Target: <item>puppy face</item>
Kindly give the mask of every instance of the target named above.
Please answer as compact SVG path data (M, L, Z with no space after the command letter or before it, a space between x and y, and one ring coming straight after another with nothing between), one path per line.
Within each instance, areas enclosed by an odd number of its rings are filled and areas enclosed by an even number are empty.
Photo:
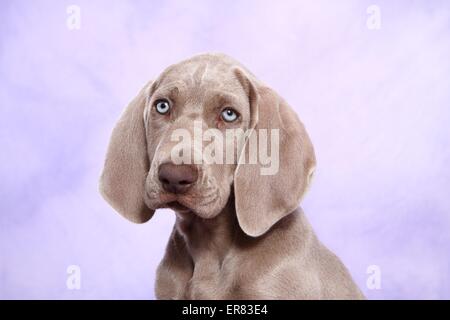
M130 103L117 123L112 133L100 182L100 190L105 199L119 212L130 220L139 223L149 220L158 208L169 207L179 212L192 213L204 218L211 218L217 215L227 203L233 186L236 214L240 226L245 233L255 237L263 234L282 218L294 210L308 187L315 165L315 157L313 147L304 127L293 110L274 90L265 86L240 64L231 58L218 54L205 54L196 56L168 68L153 82L146 85ZM270 143L270 152L276 151L275 171L266 169L267 161L245 161L258 154L259 158L267 141L259 133L275 131L275 144ZM257 151L251 149L257 141Z
M214 217L223 209L229 197L239 153L239 139L212 141L219 135L226 137L228 133L241 133L249 129L251 115L249 95L235 70L222 60L192 59L173 66L164 71L148 90L144 115L150 167L146 180L144 200L147 206L153 209L167 207L180 211L191 211L204 218ZM210 137L211 142L216 142L215 147L222 148L223 159L218 163L210 163L203 158L205 147L213 144L202 140L206 131L215 132L214 137ZM179 170L180 166L171 166L175 161L173 157L174 153L189 154L180 165L184 166L180 173L160 173L167 166L169 171ZM181 142L177 133L184 133L190 137L178 151ZM231 163L225 159L225 155L233 147ZM180 182L185 184L180 188L169 184L176 184ZM182 181L187 176L191 180Z

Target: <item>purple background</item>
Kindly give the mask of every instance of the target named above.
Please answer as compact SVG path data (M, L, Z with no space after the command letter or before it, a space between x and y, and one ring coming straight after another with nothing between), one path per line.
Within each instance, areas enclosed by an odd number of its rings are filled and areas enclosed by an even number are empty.
M160 1L2 1L0 13L0 298L114 298L154 298L153 287L156 267L162 256L174 219L173 213L161 209L148 224L134 225L115 213L98 194L97 185L110 132L122 110L146 81L157 76L164 67L200 52L219 51L235 57L288 100L306 125L315 146L318 162L315 181L302 206L321 240L343 260L368 298L450 298L450 145L450 3L446 1L376 1L381 10L381 30L368 30L366 8L373 3L365 1L291 1ZM81 7L81 30L70 31L66 26L66 7L72 3ZM82 290L68 290L66 268L73 264L81 266ZM382 286L381 290L368 290L366 268L374 264L381 268Z

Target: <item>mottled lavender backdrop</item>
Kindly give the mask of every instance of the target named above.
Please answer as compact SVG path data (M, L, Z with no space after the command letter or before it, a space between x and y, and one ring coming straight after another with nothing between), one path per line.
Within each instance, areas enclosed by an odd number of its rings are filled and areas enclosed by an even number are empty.
M200 52L219 51L235 57L288 100L304 121L315 145L318 161L315 181L303 204L306 213L322 241L341 257L368 298L450 298L450 6L448 1L270 1L61 1L2 1L0 13L0 298L55 298L59 299L100 298L154 298L153 287L156 267L161 258L175 216L169 211L159 211L148 224L134 225L115 213L98 194L97 183L111 129L123 108L147 80L156 76L166 66ZM67 268L75 264L81 269L81 289L73 290L67 287ZM81 9L81 28L72 30L66 25L71 15L65 11L73 3ZM366 285L370 265L377 265L381 273L381 289L372 289ZM381 20L373 21L373 8L381 11Z

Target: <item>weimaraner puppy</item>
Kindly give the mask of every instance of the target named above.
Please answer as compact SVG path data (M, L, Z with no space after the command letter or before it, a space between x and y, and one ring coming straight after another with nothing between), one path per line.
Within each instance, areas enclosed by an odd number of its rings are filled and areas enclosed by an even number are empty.
M201 54L169 67L154 81L149 81L127 108L113 130L100 183L100 191L112 207L128 219L137 223L147 222L158 208L172 208L176 214L176 220L164 257L157 270L156 295L158 299L363 299L364 297L339 259L318 240L299 205L301 199L308 187L315 167L315 156L313 146L303 125L288 104L273 90L265 85L238 62L222 54ZM180 131L192 133L199 122L201 129L213 128L220 133L232 128L250 132L231 144L234 152L231 162L176 162L173 157L178 140L174 139ZM262 174L260 161L247 163L241 160L251 156L248 146L253 136L264 130L277 130L279 160L276 174ZM187 145L177 155L199 152L197 147Z

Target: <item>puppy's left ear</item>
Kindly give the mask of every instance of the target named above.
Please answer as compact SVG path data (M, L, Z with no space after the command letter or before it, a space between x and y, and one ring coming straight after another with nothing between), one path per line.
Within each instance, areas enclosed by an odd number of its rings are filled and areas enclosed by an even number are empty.
M235 74L248 93L252 118L251 123L252 131L248 138L240 157L240 161L235 172L234 183L235 203L238 221L243 231L247 234L254 237L260 236L270 229L276 222L296 209L310 182L316 163L314 150L307 132L295 113L291 108L274 90L256 83L242 71L238 69ZM267 149L272 153L279 152L279 165L277 173L270 175L262 175L262 167L259 162L261 144L259 133L261 129L267 129L267 142L271 141L271 130L278 129L279 139L278 146L270 145ZM253 149L249 145L253 138L257 143L258 162L254 165L247 162L252 157L248 154Z
M128 219L136 223L142 223L147 221L153 216L154 210L149 209L144 203L145 187L145 183L149 168L149 157L147 149L147 144L144 120L144 111L151 82L145 86L128 106L123 113L112 132L103 171L100 180L100 184L99 188L102 195L113 208Z

